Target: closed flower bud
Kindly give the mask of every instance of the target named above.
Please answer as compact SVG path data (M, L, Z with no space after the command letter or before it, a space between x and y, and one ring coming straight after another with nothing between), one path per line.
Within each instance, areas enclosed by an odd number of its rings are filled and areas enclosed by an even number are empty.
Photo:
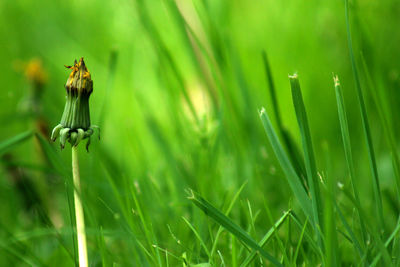
M55 141L59 135L60 139L61 148L64 148L66 141L70 142L72 146L76 146L84 139L88 139L86 146L87 151L90 143L90 138L94 131L93 129L100 130L98 126L91 125L89 107L89 98L93 90L93 82L91 79L91 75L84 62L82 57L78 63L75 59L74 66L65 66L73 71L70 74L65 85L66 93L67 93L65 106L61 121L53 130L51 140Z

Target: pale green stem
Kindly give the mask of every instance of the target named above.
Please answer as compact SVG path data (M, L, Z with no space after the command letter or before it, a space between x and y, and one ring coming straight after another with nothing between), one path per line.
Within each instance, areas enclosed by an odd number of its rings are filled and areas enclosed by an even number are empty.
M78 151L77 146L72 146L72 161L73 181L75 190L74 191L74 196L76 224L77 236L78 243L78 247L79 267L88 267L88 261L86 240L85 225L84 220L84 216L82 204L80 196L81 196L81 190L79 170Z

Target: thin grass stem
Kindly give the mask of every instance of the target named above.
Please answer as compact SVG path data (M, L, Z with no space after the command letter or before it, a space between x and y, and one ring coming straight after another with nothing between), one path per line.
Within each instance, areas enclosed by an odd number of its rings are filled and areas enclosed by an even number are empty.
M361 203L357 186L355 182L356 173L355 172L353 156L351 145L349 128L347 118L346 110L342 91L339 79L337 75L334 78L334 84L338 109L338 113L341 130L343 145L344 149L347 168L349 172L350 180L355 200L361 207ZM365 226L363 220L360 215L357 209L358 216L360 223L361 234L362 240L362 244L364 245L367 238L367 234Z
M376 158L374 150L368 117L365 103L363 93L361 87L360 81L353 50L352 38L351 35L349 17L349 11L348 0L345 0L345 18L347 34L349 54L355 82L358 101L362 120L362 124L368 153L369 163L373 179L372 182L374 197L375 207L375 211L377 215L379 226L382 232L384 229L384 222L381 193L380 191L379 178L377 167Z

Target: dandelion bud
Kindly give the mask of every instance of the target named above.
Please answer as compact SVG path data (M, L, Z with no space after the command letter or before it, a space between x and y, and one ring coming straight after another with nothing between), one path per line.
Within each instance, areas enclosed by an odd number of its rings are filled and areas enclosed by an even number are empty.
M75 59L74 66L65 66L73 71L70 74L65 85L67 95L66 98L66 103L60 124L53 129L51 140L54 141L60 136L60 142L62 150L64 148L66 141L70 142L72 146L77 146L81 140L88 139L86 146L87 150L90 143L90 138L94 131L93 129L99 129L98 126L91 125L89 107L89 97L93 90L93 82L91 79L91 75L84 62L83 58L81 58L78 63Z

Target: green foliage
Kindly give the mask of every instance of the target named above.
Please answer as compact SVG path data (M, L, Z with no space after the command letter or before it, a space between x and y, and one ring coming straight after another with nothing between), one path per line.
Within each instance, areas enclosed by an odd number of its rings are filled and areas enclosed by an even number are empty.
M6 153L6 152L10 150L15 146L22 143L28 139L32 136L32 131L26 131L28 132L21 133L13 137L3 141L0 144L0 155L2 155Z
M80 171L90 266L398 266L400 262L400 167L399 144L400 70L399 31L395 29L400 9L399 1L293 1L156 1L133 0L111 1L28 1L1 1L0 6L0 57L1 100L0 163L0 262L2 266L73 266L77 261L72 195L73 189L69 143L62 152L59 145L50 141L50 131L59 123L65 103L65 81L70 72L63 66L83 56L93 79L93 92L90 103L91 123L101 126L103 139L92 143L89 154L79 145ZM332 72L337 73L340 79L331 85ZM185 190L189 188L195 192L188 201ZM288 73L299 73L301 88L297 75L287 78Z

